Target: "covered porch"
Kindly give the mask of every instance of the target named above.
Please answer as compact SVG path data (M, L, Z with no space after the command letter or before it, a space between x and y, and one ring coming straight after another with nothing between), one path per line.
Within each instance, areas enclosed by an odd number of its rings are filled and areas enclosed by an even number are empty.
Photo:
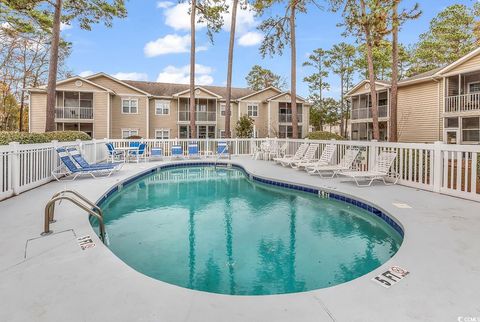
M459 112L480 111L480 71L473 71L475 72L464 73L456 75L445 77L445 112Z

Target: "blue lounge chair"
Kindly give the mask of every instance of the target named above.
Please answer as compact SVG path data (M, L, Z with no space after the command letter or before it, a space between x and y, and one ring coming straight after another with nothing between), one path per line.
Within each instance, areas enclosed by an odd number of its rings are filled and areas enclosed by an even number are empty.
M171 149L171 153L172 159L183 159L183 149L181 145L172 145Z
M229 159L231 158L229 151L227 142L223 141L219 141L217 147L217 158L221 159L219 158L225 157Z
M82 168L102 168L106 169L113 168L118 171L122 167L124 163L123 162L107 163L101 163L89 164L83 157L78 149L74 147L70 147L66 149L68 150L67 151L72 158L76 164Z
M200 157L199 147L197 143L189 143L188 148L188 155L189 159L199 159Z
M106 143L107 148L108 152L108 160L112 162L116 161L115 160L120 158L123 157L123 153L119 151L116 151L113 144L111 143Z
M110 176L115 170L115 168L98 168L94 167L90 168L82 168L77 166L65 148L57 148L56 150L58 154L61 161L61 165L53 170L52 170L51 174L58 182L61 176L68 176L72 175L74 177L70 180L75 180L78 176L83 175L89 175L96 179L98 175Z
M140 142L136 141L133 141L129 143L129 146L132 147L138 147L140 146Z
M150 160L162 160L163 158L163 149L160 147L152 147L151 149L150 156Z
M144 143L142 143L138 145L138 149L130 151L129 152L129 156L136 158L137 164L140 160L140 158L143 158L145 162L146 160L146 144Z

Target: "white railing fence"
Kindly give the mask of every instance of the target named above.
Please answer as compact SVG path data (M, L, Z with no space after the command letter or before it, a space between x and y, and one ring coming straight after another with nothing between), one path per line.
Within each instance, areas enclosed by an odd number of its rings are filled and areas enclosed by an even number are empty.
M172 139L162 140L152 139L130 140L119 139L65 142L55 142L40 144L21 144L13 143L0 147L0 200L7 198L46 183L52 180L51 171L60 164L55 149L61 146L78 146L87 160L92 163L106 160L107 154L106 142L111 142L116 147L126 147L132 142L144 142L147 146L147 154L155 147L162 147L165 156L170 156L171 146L179 143L187 154L189 142L197 142L201 153L205 155L215 155L219 141L227 141L232 155L252 155L265 140L276 141L278 146L287 145L286 154L293 154L302 143L319 143L318 158L327 144L332 144L336 145L336 154L333 162L339 162L348 148L353 147L361 149L354 166L355 170L365 170L371 168L377 155L384 150L397 152L397 158L392 168L391 177L399 176L399 184L468 199L480 201L480 177L479 164L480 146L470 145L448 145L441 142L430 144L397 143L366 141L304 140L283 139L257 139Z

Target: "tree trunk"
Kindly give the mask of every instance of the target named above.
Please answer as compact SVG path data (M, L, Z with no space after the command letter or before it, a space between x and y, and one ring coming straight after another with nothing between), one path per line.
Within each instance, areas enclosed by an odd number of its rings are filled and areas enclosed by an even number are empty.
M47 88L47 100L46 123L45 130L46 132L55 131L55 118L56 96L56 84L57 80L58 60L59 49L60 33L61 16L62 4L62 0L56 0L55 7L54 17L52 29L51 45L50 54L49 72Z
M390 126L389 141L394 142L398 141L397 134L397 111L398 89L398 27L399 22L398 19L398 6L399 0L394 0L394 4L392 10L392 23L393 27L392 32L392 82L390 98L390 116L389 120L390 122Z
M230 123L231 119L231 94L232 80L233 58L234 46L236 23L236 18L237 12L238 0L233 0L232 8L231 27L230 31L229 48L228 55L227 78L227 91L226 95L225 116L225 135L226 139L231 137L231 127Z
M296 50L295 27L295 17L296 1L293 1L291 5L290 16L290 33L291 55L291 99L292 121L292 138L297 139L298 137L298 116L297 112L296 91Z
M343 71L342 72L340 76L341 86L341 111L340 124L339 131L340 129L340 134L342 135L344 127L344 117L345 113L344 108L344 78ZM344 69L342 67L341 70L342 70Z
M24 73L22 81L22 88L20 100L19 117L19 131L22 132L23 130L23 121L24 115L25 97L25 92L24 90L26 86L26 73Z
M196 118L195 86L195 46L196 48L195 40L196 6L196 0L191 0L191 11L190 15L191 35L190 61L190 98L189 102L190 112L190 138L197 138L196 128L196 124L195 120Z
M379 134L378 111L378 106L375 79L375 72L373 62L373 56L372 49L373 45L371 33L368 26L364 26L364 30L366 42L367 59L368 67L368 73L370 86L372 107L371 108L372 112L373 126L373 137L375 140L379 140ZM366 9L365 0L360 1L362 15L366 17Z

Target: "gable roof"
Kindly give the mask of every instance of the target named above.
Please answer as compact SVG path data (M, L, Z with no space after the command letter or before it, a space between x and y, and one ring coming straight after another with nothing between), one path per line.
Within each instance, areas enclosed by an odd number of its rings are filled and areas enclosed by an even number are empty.
M195 92L197 90L201 90L213 96L218 98L222 98L221 96L206 89L200 86L196 86L195 88ZM190 88L187 89L177 93L173 94L173 96L179 96L186 93L189 93L190 89Z
M291 92L289 91L283 91L285 92L280 92L280 93L267 99L267 101L272 101L278 98L283 95L291 95ZM298 95L296 95L296 99L308 103L306 99Z
M115 92L110 89L95 83L87 79L80 76L75 76L61 80L56 83L56 86L62 85L62 84L70 82L75 80L79 80L83 82L87 83L98 88L111 93L113 93ZM43 85L38 88L42 89L46 89L47 87L47 85Z
M258 94L268 90L272 90L277 92L278 93L282 93L282 91L276 87L274 86L269 86L269 87L259 90L242 97L238 98L238 100L242 100L247 98Z
M356 91L361 87L365 85L363 84L369 83L369 79L365 79L361 81L355 86L345 94L345 96L349 96L352 93ZM374 83L377 85L379 85L385 87L390 87L391 85L390 83L385 81L378 80Z
M146 95L150 95L148 92L144 91L141 89L131 85L124 81L118 79L112 76L102 72L87 76L86 79L91 79L102 76L107 78L111 80L127 87L134 90Z
M437 74L440 75L444 74L449 71L453 69L459 65L467 61L473 57L478 56L476 55L480 54L480 47L479 47L476 49L464 56L452 63L439 70Z
M148 93L153 96L166 97L171 97L175 95L189 90L189 84L184 84L164 83L158 82L136 81L125 80L123 82L132 86L140 89ZM195 88L200 88L204 90L222 98L226 98L226 94L227 90L226 87L214 86L198 86ZM236 88L232 87L231 98L235 100L250 94L254 92L253 90L246 88Z

